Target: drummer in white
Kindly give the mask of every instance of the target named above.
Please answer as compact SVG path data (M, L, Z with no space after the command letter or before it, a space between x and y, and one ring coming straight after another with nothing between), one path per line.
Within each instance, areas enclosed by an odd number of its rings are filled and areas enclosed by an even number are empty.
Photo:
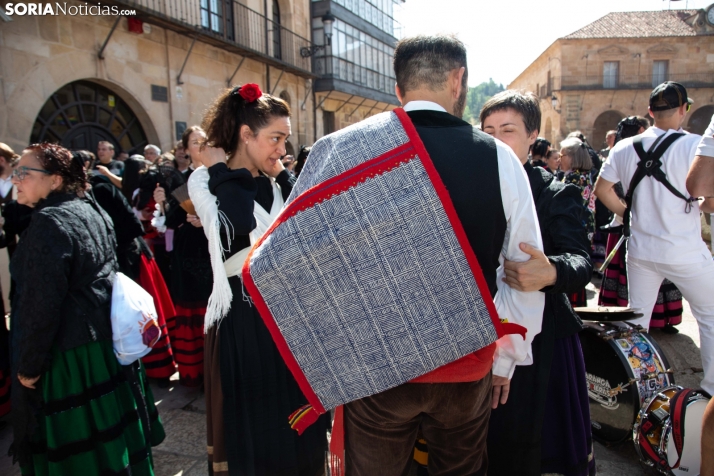
M685 185L686 177L695 155L701 136L685 133L669 146L661 157L661 167L671 188L651 176L645 176L637 186L632 199L630 237L627 247L627 261L630 307L643 313L645 317L632 321L647 328L662 280L666 278L675 283L689 303L699 326L704 376L701 386L710 393L714 392L714 289L714 265L711 254L701 238L700 210L707 213L714 212L714 199L696 200L691 201ZM629 189L640 159L633 144L640 137L643 149L649 153L653 145L667 145L669 135L683 132L681 128L691 103L683 86L673 82L665 82L654 89L650 97L650 114L655 120L654 126L638 136L620 141L612 150L601 171L594 193L609 209L621 217L625 215L626 207L612 189L615 183L621 182L625 190Z

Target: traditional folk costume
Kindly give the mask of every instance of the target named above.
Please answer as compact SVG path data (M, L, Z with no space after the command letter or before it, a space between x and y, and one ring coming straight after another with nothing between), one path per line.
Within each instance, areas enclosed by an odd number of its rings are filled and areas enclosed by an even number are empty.
M545 253L557 269L557 282L541 290L545 295L542 330L533 341L534 365L517 367L512 379L508 401L491 412L488 437L489 467L488 474L496 476L556 474L577 476L595 474L588 398L583 355L578 336L582 322L569 306L567 294L583 288L591 280L592 266L589 255L589 243L581 219L583 213L581 192L578 187L559 183L552 174L527 163L524 167L528 176L538 216Z
M625 192L629 189L640 159L634 147L635 141L640 142L644 155L658 142L659 146L669 145L661 158L653 162L666 177L670 187L646 175L637 186L632 200L630 235L627 245L627 273L629 292L629 305L645 315L632 321L648 329L662 280L666 278L674 283L688 302L699 325L704 373L701 387L709 393L714 392L714 305L711 298L714 293L714 263L710 252L701 238L701 226L698 201L686 198L686 177L696 154L714 156L714 143L709 147L705 143L697 150L701 136L651 127L638 136L621 140L613 148L601 172L601 177L611 183L621 182ZM705 137L711 137L714 132L714 122L705 133ZM682 134L670 144L672 134ZM672 189L683 195L684 199L674 194Z
M117 261L121 272L136 282L153 297L159 326L161 330L161 336L149 354L141 358L148 377L158 379L167 379L177 371L169 338L167 323L175 314L174 307L162 275L147 245L142 238L143 229L131 206L119 189L102 177L95 176L91 178L92 186L92 195L100 206L110 217L114 225L117 241Z
M568 184L572 184L578 187L581 191L583 212L581 216L581 225L586 230L590 255L592 256L594 252L593 238L596 230L595 222L595 204L596 198L593 193L593 184L590 172L575 169L566 173L563 178L562 182ZM571 305L575 307L587 306L587 299L585 289L585 286L569 294Z
M12 423L15 437L10 452L19 461L23 475L114 474L153 475L151 447L160 444L165 435L140 361L128 366L120 365L113 351L110 315L112 275L116 270L115 248L111 222L104 212L73 194L52 193L35 208L30 225L23 235L11 262L11 272L17 284L17 293L13 302L11 335L13 360ZM22 386L17 379L18 374L41 377L32 389ZM43 266L32 266L39 259Z
M173 248L171 262L171 289L177 317L168 324L176 361L178 365L180 380L183 385L194 387L204 384L204 367L210 364L204 364L205 347L204 336L204 317L213 282L207 241L203 228L197 228L186 221L187 213L167 189L168 205L165 224L168 229L173 230ZM187 181L193 171L190 170L182 174Z
M224 164L217 164L208 169L202 167L196 170L189 180L189 191L208 238L214 275L214 285L206 316L207 333L217 328L217 339L220 352L220 375L223 397L222 413L228 474L232 475L309 476L321 474L324 468L328 419L325 415L301 436L291 429L287 417L291 412L307 403L298 385L283 361L266 327L241 282L241 269L251 245L268 227L280 211L292 188L288 171L281 172L275 181L265 176L254 177L245 169L231 170ZM225 250L225 264L221 255L221 245ZM292 263L285 261L284 265L288 270ZM224 224L219 235L219 223Z
M544 301L541 293L521 293L498 282L503 270L497 270L503 245L508 259L528 260L518 247L522 241L541 248L540 234L524 171L510 149L434 104L421 101L375 116L317 141L282 214L255 245L243 269L243 279L249 294L310 405L295 412L290 421L301 432L321 413L337 407L331 445L333 469L353 475L407 475L419 426L431 448L430 471L458 474L485 474L487 464L485 434L490 411L491 371L510 378L517 364L531 364L530 342L540 329ZM474 177L480 177L480 194L473 195ZM295 282L302 286L299 294L291 288ZM344 417L344 439L340 434Z
M5 221L0 239L0 248L7 248L10 260L17 246L17 239L20 235L29 225L32 212L32 208L19 204L15 199L3 204L2 215ZM10 347L9 334L4 319L0 331L0 417L8 414L11 408L10 402L11 398ZM15 284L12 277L9 296L11 307L14 299Z
M9 333L7 329L5 317L6 312L2 295L2 289L0 286L0 418L10 412L10 384L11 380L10 375L9 344ZM12 194L13 186L9 176L8 179L0 179L0 208L4 208L6 204L12 201ZM7 239L4 230L0 239L0 247L7 247ZM9 248L7 253L10 254Z

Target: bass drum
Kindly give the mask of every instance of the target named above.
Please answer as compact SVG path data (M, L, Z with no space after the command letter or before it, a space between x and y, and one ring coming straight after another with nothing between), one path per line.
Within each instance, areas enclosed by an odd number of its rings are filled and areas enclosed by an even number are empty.
M605 444L614 444L619 443L631 437L633 425L644 401L661 389L675 384L669 364L658 344L639 326L635 326L625 322L584 322L584 328L579 334L584 357L589 398L592 429L594 437Z

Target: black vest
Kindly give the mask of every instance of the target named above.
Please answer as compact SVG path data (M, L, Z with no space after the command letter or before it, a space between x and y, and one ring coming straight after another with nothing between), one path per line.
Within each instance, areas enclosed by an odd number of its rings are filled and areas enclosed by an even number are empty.
M498 259L502 249L507 226L500 188L497 151L494 139L466 122L450 114L444 112L420 110L407 112L448 191L458 216L480 265L492 296L497 292L496 271L499 265Z

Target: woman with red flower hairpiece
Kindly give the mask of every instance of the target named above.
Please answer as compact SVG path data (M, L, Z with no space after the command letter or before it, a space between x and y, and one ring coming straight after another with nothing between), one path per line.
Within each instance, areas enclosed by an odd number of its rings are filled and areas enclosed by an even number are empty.
M328 415L324 415L300 436L288 424L288 415L308 402L283 360L267 328L242 284L241 271L251 245L267 228L280 211L292 188L292 180L280 160L285 153L285 144L291 132L289 106L281 99L262 93L257 85L248 84L224 92L211 106L203 121L208 144L201 154L202 165L189 177L189 192L208 239L214 282L205 318L206 340L220 355L219 369L206 367L206 379L220 378L223 396L222 409L212 406L210 420L216 433L217 412L221 413L227 465L212 466L214 474L224 471L231 475L280 476L316 476L324 471Z

